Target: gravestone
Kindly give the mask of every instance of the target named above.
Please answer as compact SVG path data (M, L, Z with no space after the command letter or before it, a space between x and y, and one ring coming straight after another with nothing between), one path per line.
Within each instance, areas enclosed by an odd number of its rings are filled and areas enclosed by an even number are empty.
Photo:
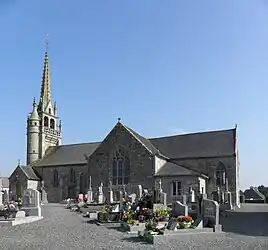
M89 176L89 185L87 195L87 203L92 203L93 202L93 198L92 183L91 176Z
M134 193L128 196L130 199L132 205L136 200L136 194Z
M109 192L108 190L109 203L113 203L114 201L113 196L112 183L110 180L109 185Z
M119 199L120 207L122 207L123 203L123 193L120 189L119 194Z
M173 202L172 205L172 217L176 217L175 218L179 216L188 216L188 206L181 203L182 202L177 201L175 202Z
M194 222L192 226L195 228L203 228L203 220L202 216L198 216L196 220Z
M169 220L169 221L166 228L168 230L176 231L177 229L178 222L177 219L173 219Z
M160 203L163 204L166 208L167 204L167 194L163 192L160 192L159 196L160 198Z
M141 199L143 195L143 189L141 185L138 185L138 199Z
M98 195L98 203L100 204L104 203L103 187L103 184L101 181L101 184L99 188Z
M219 211L220 213L219 205L216 201L207 199L203 199L202 203L203 207L203 218L204 226L211 227L215 229L215 231L221 231L221 226L219 223Z
M41 216L40 195L39 191L35 189L26 189L24 192L24 194L22 200L22 206L27 212L30 216Z

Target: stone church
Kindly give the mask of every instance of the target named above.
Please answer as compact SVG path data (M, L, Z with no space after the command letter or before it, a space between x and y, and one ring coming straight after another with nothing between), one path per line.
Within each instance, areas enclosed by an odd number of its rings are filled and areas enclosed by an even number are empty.
M131 128L122 123L120 119L101 142L93 142L77 144L61 145L62 135L62 125L58 118L57 105L52 102L51 93L50 71L48 53L46 52L44 58L44 64L40 99L37 103L34 99L31 113L27 120L27 163L25 167L19 163L9 178L10 188L10 195L15 199L22 195L24 188L35 188L43 192L47 192L48 202L58 202L64 199L75 197L80 193L87 193L90 176L93 190L96 191L102 181L105 193L110 183L114 191L125 187L128 192L136 191L139 184L150 190L154 190L161 179L163 191L167 193L168 202L179 200L182 195L190 196L190 190L207 195L212 198L215 193L222 194L226 191L231 192L233 205L239 206L239 168L237 134L237 127L223 130L168 136L156 138L147 138L141 135Z

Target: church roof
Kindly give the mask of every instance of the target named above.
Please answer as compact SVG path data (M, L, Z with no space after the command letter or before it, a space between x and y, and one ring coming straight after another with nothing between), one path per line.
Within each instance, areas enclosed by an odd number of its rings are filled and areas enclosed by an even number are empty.
M172 176L177 175L181 176L186 175L200 175L200 173L194 171L184 167L184 166L179 165L171 162L167 162L167 163L163 165L155 175L156 176Z
M235 145L236 129L232 129L195 133L148 139L142 136L132 129L124 125L124 127L128 130L153 154L161 154L171 159L176 159L199 158L206 157L229 156L234 155L235 151ZM41 160L38 161L33 165L37 167L46 166L75 165L86 164L85 154L88 158L102 142L93 142L91 143L86 143L65 145L57 146Z
M235 151L235 145L236 129L229 129L227 130L223 130L203 132L187 134L177 135L165 137L148 139L154 146L159 149L161 153L169 158L176 159L199 158L206 157L229 156L234 155Z
M42 159L34 164L33 163L34 168L36 166L50 166L71 165L75 165L86 164L86 160L85 155L87 156L91 155L100 144L102 142L91 142L93 143L88 143L74 144L57 146L56 145L55 150L53 150Z
M29 180L40 180L34 171L31 166L24 166L20 165L17 167L20 167L25 174Z

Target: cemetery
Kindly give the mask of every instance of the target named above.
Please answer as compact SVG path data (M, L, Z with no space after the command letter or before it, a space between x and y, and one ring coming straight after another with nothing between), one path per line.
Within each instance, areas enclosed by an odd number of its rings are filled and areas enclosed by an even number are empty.
M33 222L43 219L41 212L40 191L33 189L25 189L22 198L18 197L17 201L12 200L10 201L8 196L5 196L3 202L3 197L4 196L0 195L0 226L8 226L6 227L13 226ZM1 193L1 186L0 191Z
M220 206L218 202L213 200L207 199L206 195L200 195L193 198L193 192L188 202L186 197L182 197L182 201L175 201L171 204L167 204L166 195L161 188L161 180L159 184L160 188L154 193L150 192L138 184L137 193L128 194L124 186L123 189L115 192L110 187L106 197L103 192L103 184L101 183L98 189L98 195L93 200L92 189L91 187L86 195L80 194L77 200L66 199L66 208L76 212L81 213L91 221L100 226L107 226L112 223L119 231L124 231L149 243L154 243L166 241L188 234L221 233L222 227L219 222L220 210Z

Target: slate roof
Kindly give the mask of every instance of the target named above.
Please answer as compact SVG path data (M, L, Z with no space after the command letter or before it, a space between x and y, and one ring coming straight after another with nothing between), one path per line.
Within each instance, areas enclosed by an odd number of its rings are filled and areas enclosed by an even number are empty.
M235 133L236 129L229 129L227 130L223 130L204 132L187 134L171 136L167 137L155 138L149 139L152 144L161 151L162 154L170 158L176 159L180 158L203 157L229 156L235 154Z
M265 200L265 196L259 191L257 187L251 187L251 188L244 191L244 195L246 200L252 200L250 199L257 200Z
M161 167L159 171L154 175L157 176L168 176L181 175L179 176L186 175L199 175L201 174L196 172L179 165L171 162L167 162L166 164Z
M70 165L85 164L86 162L85 155L88 155L87 156L91 155L100 144L102 142L95 142L91 143L85 143L77 144L63 145L55 147L55 150L52 151L41 160L33 165L34 167L37 166L37 167L42 166L53 166L66 165Z
M135 131L125 125L124 126L125 128L131 132L134 136L135 137L149 150L152 154L157 154L159 153L159 149L158 149L153 145L149 139L147 139L139 134Z
M23 166L19 165L21 166L17 166L20 167L25 174L29 180L38 180L36 181L40 180L39 178L34 171L32 167L28 166Z
M224 130L204 132L156 138L151 138L149 139L142 136L132 129L123 124L123 126L134 136L153 154L162 154L162 155L172 159L197 157L206 157L229 156L235 154L235 129ZM54 147L44 158L38 161L33 164L34 167L51 166L69 165L86 164L85 155L90 156L102 142L93 142L91 143L87 143L64 145Z

